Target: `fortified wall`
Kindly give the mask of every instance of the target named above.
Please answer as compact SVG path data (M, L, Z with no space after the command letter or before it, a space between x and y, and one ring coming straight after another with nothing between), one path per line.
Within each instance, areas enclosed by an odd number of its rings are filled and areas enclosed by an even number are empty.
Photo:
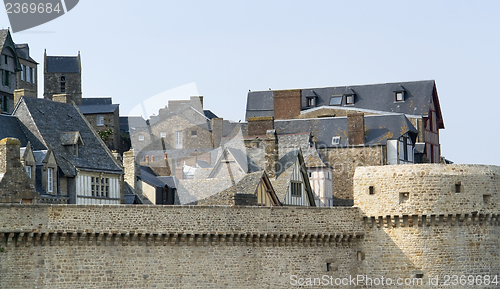
M357 168L354 178L354 207L313 208L279 207L145 206L107 205L88 206L66 205L0 205L0 283L2 288L293 288L293 280L304 278L314 282L359 275L374 278L421 280L420 284L397 286L371 286L382 288L498 288L499 284L482 285L444 286L446 275L500 276L500 260L498 196L500 188L500 168L492 166L444 165L429 164L368 167ZM306 288L329 288L332 284L310 283ZM348 288L364 288L369 286L360 283L341 286ZM439 286L429 285L429 278L437 278Z

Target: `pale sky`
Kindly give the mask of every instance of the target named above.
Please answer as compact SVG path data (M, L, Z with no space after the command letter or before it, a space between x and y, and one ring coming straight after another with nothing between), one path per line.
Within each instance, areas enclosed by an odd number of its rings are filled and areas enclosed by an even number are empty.
M83 70L83 97L111 96L124 115L156 96L154 110L164 106L168 99L186 98L195 93L204 96L204 107L226 119L244 121L247 90L283 89L411 81L435 79L446 129L441 130L442 155L456 163L500 164L500 154L497 149L500 137L495 128L499 119L500 96L493 87L498 84L500 72L500 1L333 1L244 1L82 0L72 11L50 22L23 32L12 34L15 43L29 43L32 57L40 63L39 68L43 72L43 49L50 55L75 55L81 50ZM10 26L5 12L0 14L3 29ZM43 74L38 73L40 98L43 85Z

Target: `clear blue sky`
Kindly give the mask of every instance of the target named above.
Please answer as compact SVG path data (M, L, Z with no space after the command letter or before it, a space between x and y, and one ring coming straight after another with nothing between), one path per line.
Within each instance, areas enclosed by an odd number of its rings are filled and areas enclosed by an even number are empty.
M204 97L205 108L226 119L244 120L247 91L256 90L316 87L435 79L437 86L446 129L441 131L442 155L458 163L500 164L500 154L497 149L500 137L496 129L499 118L500 96L495 88L499 84L500 66L500 1L240 1L82 0L71 12L53 21L26 31L13 34L14 42L29 43L33 58L43 65L43 50L47 49L49 55L75 55L81 50L83 69L83 96L112 96L123 114L129 113L133 107L157 94L182 86L187 95L197 92ZM6 14L0 13L2 27L7 28L9 24ZM156 104L156 109L166 104L166 97L164 102ZM178 89L167 95L174 98ZM43 83L43 76L39 73L39 82Z

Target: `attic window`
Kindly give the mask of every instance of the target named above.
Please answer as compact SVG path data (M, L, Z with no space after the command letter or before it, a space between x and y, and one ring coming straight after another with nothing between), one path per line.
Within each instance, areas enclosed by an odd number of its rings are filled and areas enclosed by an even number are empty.
M302 184L303 183L299 182L292 181L290 185L291 196L294 197L301 197L302 195Z
M404 93L405 95L404 91L396 91L395 94L395 101L398 102L403 102L405 100L404 97L405 96Z
M307 97L307 107L315 107L315 97Z
M346 105L353 105L355 101L355 94L349 94L351 95L346 95Z
M329 105L332 106L340 106L342 103L342 96L340 95L332 95L332 97L330 99Z
M339 145L340 143L341 138L340 136L336 136L332 138L332 145Z
M139 135L138 139L140 140L138 141L144 141L144 136L143 135Z

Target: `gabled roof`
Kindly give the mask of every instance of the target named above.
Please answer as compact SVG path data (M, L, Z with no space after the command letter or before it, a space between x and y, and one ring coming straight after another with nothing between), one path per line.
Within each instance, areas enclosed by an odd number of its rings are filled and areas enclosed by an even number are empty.
M21 143L21 147L25 147L30 141L33 150L40 150L47 149L24 125L22 122L20 122L16 116L6 115L0 114L0 140L9 137L18 139Z
M77 56L46 56L45 68L48 73L79 73L80 71L79 61Z
M255 194L258 185L263 178L267 178L265 172L260 171L244 175L238 178L218 178L194 180L180 180L177 190L177 193L179 204L183 205L188 204L200 204L198 203L214 205L229 205L230 198L236 194ZM273 199L276 197L273 193ZM275 200L279 201L277 197Z
M13 54L14 56L14 60L16 63L16 71L20 71L21 69L21 65L19 62L17 51L9 30L10 29L1 29L0 32L0 52L5 48L9 48Z
M35 135L39 136L42 142L47 146L52 146L56 160L63 174L71 177L76 175L76 168L84 170L123 174L122 170L113 156L102 141L94 131L84 117L74 105L36 98L22 98L15 110L14 113L25 126ZM72 132L78 131L84 144L80 146L78 156L75 156L61 141L60 137L63 133Z
M276 178L270 180L278 198L282 204L284 203L292 177L295 162L299 162L301 168L304 161L301 149L297 149L289 152L279 159L278 170L276 173ZM309 203L313 206L315 206L314 196L308 180L307 172L301 170L302 177L304 181L305 187L305 191L309 199Z
M426 116L429 112L430 101L434 100L438 113L438 119L442 119L434 80L390 83L362 85L330 87L302 89L303 104L305 102L304 98L311 94L316 95L316 107L329 106L331 96L343 96L354 93L355 95L355 103L349 107L359 108L391 112L403 113L411 115L421 115ZM274 104L273 91L253 91L248 93L247 103L246 118L262 116L274 116ZM402 89L405 91L405 102L395 102L395 92ZM344 98L341 105L346 105Z
M301 119L285 120L275 120L275 128L278 135L287 134L292 134L308 132L312 133L313 138L318 145L324 147L344 147L348 146L347 117L332 117L328 118ZM388 139L395 139L408 132L417 133L416 129L404 114L393 114L389 115L369 115L364 117L365 129L365 146L378 145L385 145ZM340 143L337 145L332 144L332 137L340 137Z
M79 132L77 131L75 132L67 132L61 133L60 138L61 144L64 145L74 145L78 144L80 145L84 145L83 141Z
M38 64L34 59L30 57L29 52L29 45L26 43L22 43L24 44L15 44L16 51L18 55L18 57L31 62Z
M238 149L228 147L224 149L224 150L219 158L215 164L213 169L208 178L213 178L219 171L215 170L220 167L221 162L226 161L232 158L245 173L250 173L255 172L263 170L242 151Z

